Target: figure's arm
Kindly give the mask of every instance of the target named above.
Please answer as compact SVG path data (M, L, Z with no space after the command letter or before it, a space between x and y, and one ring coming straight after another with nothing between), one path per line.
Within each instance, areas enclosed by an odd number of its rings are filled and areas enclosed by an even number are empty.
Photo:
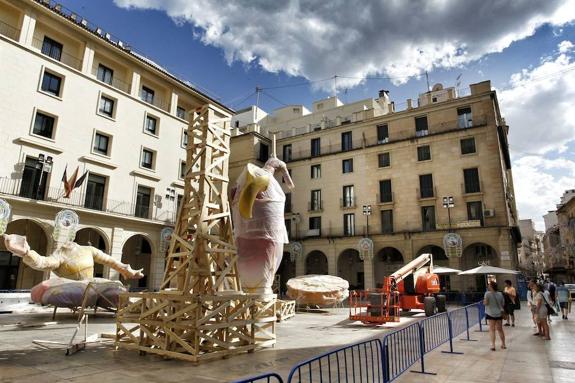
M30 249L25 237L23 236L13 234L11 235L3 235L5 248L17 256L22 257L24 263L34 269L42 271L51 271L60 267L61 261L59 257L49 256L42 256L35 251Z
M129 264L124 264L114 259L114 258L98 249L93 247L91 247L93 258L95 262L108 266L117 271L126 279L141 279L144 275L142 272L143 269L137 270L132 269Z

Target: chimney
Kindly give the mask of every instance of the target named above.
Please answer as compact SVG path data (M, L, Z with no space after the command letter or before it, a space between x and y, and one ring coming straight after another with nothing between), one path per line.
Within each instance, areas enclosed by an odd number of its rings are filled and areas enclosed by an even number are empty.
M389 97L389 91L387 90L379 90L379 97L381 98L385 96Z

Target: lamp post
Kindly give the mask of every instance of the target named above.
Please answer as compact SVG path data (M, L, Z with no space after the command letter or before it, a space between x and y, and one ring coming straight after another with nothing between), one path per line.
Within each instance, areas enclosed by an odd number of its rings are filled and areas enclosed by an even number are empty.
M51 156L44 156L44 154L39 154L36 165L36 171L40 171L40 177L36 191L35 199L37 200L39 199L40 191L42 184L44 171L45 172L50 175L52 168L53 160Z
M447 196L449 197L443 197L443 208L447 208L448 214L448 231L451 232L451 224L450 209L454 207L454 198L451 196Z
M363 215L367 216L366 217L366 237L369 237L369 217L371 214L371 205L363 205Z

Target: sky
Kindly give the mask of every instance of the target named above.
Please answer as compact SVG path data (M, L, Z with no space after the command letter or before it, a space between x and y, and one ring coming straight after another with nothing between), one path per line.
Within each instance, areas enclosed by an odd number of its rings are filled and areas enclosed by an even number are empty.
M522 0L510 1L488 0L380 0L291 0L278 2L263 0L59 0L64 5L128 44L135 50L234 109L256 104L255 87L263 88L258 105L269 112L286 105L299 104L310 106L313 101L337 94L344 103L376 96L381 88L389 90L391 98L400 110L408 98L415 98L427 89L425 71L429 77L429 82L465 88L472 83L489 80L497 91L502 113L510 127L509 137L517 205L520 219L532 218L540 231L544 229L542 215L555 208L564 190L575 189L575 65L575 0Z

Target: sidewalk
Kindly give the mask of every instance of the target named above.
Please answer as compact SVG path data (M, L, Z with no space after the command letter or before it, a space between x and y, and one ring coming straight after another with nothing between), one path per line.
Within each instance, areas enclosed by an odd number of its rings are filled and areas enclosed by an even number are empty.
M397 381L402 383L421 382L444 383L467 382L542 383L550 382L559 383L575 382L575 314L567 321L555 316L551 325L551 341L546 341L532 335L534 331L529 312L525 307L516 313L516 327L504 327L506 338L507 350L501 350L499 340L496 341L497 351L491 351L487 326L484 326L484 332L472 331L471 338L478 341L454 340L454 351L463 352L463 355L453 355L440 352L448 349L448 343L424 357L426 371L437 373L437 375L426 375L409 372L405 372ZM410 369L420 371L419 362Z

